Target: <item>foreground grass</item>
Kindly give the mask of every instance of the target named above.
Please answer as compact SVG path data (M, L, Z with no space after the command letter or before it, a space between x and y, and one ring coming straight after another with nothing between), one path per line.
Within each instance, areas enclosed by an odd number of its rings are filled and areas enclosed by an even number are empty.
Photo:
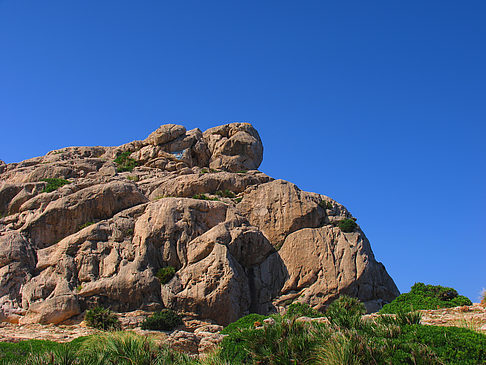
M401 313L397 315L384 315L366 319L361 316L365 308L354 298L342 297L332 304L324 315L329 322L320 320L304 322L296 319L305 314L314 317L323 316L307 306L299 304L293 306L287 315L264 316L252 314L242 318L226 327L222 333L227 335L216 352L203 360L199 360L157 344L149 338L129 332L115 332L81 338L64 345L48 341L26 341L15 344L0 343L0 350L5 364L72 365L115 365L208 364L214 365L233 364L327 364L331 365L384 364L462 364L467 365L486 364L486 335L463 328L419 325L421 317L418 312Z
M19 363L24 363L33 354L37 354L39 355L68 348L76 353L87 338L88 337L80 337L65 344L51 341L41 340L27 340L16 343L0 342L0 364Z

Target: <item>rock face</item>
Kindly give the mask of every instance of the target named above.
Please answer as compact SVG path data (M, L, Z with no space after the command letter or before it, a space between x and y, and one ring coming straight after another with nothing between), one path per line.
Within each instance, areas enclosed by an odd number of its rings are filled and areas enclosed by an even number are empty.
M382 264L375 260L369 243L359 226L354 232L344 233L335 225L339 220L353 218L344 207L326 196L302 191L292 183L272 178L257 170L263 158L263 147L257 131L248 123L231 123L202 132L197 129L188 131L181 125L163 125L142 141L135 141L116 147L67 147L18 163L0 164L0 320L24 323L61 323L95 305L108 306L115 311L152 310L168 307L190 315L225 325L250 312L266 313L281 309L293 300L305 302L321 310L342 293L360 298L371 312L398 296L398 290ZM158 274L170 266L176 271L173 277L164 278Z

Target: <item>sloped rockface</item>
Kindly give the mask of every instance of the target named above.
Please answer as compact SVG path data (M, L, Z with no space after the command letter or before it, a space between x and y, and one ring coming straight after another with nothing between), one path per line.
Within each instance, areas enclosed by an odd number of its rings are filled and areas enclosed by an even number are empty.
M352 217L346 208L326 196L302 191L292 183L274 179L257 170L263 158L263 147L257 131L248 123L232 123L207 130L203 133L198 129L188 131L182 126L170 124L161 126L143 141L134 141L118 147L68 147L19 163L6 164L0 161L0 319L20 323L58 323L82 313L85 309L98 304L120 311L168 307L225 325L250 312L265 313L280 309L292 301L303 301L321 310L341 292L358 297L373 311L398 296L398 290L382 264L375 260L369 242L359 227L353 233L344 233L335 225L339 220ZM161 282L156 275L159 269L172 265L176 272L168 282ZM45 192L48 183L44 179L66 179L70 182L50 192Z

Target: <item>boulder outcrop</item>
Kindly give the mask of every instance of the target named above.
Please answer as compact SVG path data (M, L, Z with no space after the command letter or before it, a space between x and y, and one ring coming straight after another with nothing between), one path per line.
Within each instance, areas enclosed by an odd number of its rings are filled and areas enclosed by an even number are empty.
M250 312L266 313L282 309L292 301L303 301L320 310L342 293L360 298L371 312L398 295L398 290L382 264L375 260L369 243L359 226L351 233L342 232L337 224L340 220L353 218L347 209L327 196L302 191L292 183L274 179L257 170L263 158L263 146L257 131L249 123L231 123L201 132L198 128L188 131L182 126L173 124L163 125L142 141L135 141L116 147L67 147L18 163L0 164L0 320L24 323L59 323L76 316L94 305L106 306L116 311L151 310L169 307L188 315L225 325ZM169 268L175 274L169 278L160 274Z

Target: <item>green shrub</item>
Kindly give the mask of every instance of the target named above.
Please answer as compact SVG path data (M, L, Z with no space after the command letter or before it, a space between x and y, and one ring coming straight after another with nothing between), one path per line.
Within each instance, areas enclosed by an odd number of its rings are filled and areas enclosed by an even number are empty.
M118 172L131 171L137 166L138 166L138 162L132 158L128 157L133 153L129 151L125 151L125 152L118 153L114 161L114 162L117 166L117 170Z
M235 201L237 204L241 202L243 198L244 197L238 197L234 199L236 200Z
M67 184L70 184L71 182L67 180L58 178L47 178L41 180L48 183L47 184L46 186L43 190L43 192L50 192L54 191L63 186Z
M249 355L244 347L244 343L246 340L244 333L245 331L254 330L256 322L263 323L263 320L268 317L262 315L253 313L243 317L225 327L220 333L226 335L221 343L221 348L220 355L221 359L232 364L241 364L249 360Z
M290 304L285 315L285 316L290 318L295 317L300 317L304 316L312 318L322 317L325 315L324 314L313 308L306 303L295 302L291 304Z
M172 330L183 323L181 317L174 311L170 309L163 309L162 311L156 312L149 317L145 319L141 326L142 329L147 330L164 330L168 331Z
M361 317L366 311L364 304L357 299L346 295L341 295L338 299L334 300L328 307L325 314L332 324L347 328L355 328L360 327Z
M444 364L455 364L459 365L476 364L486 364L486 335L475 332L464 328L420 325L404 326L402 337L400 335L400 341L413 342L417 342L423 344L427 344L437 355Z
M415 310L419 310L445 308L467 305L471 305L472 303L468 298L457 294L457 291L451 288L439 286L427 285L420 283L416 283L412 287L410 292L402 294L399 296L392 302L383 306L379 313L394 313L409 312Z
M215 192L215 194L221 197L230 198L235 198L235 194L231 191L227 189L223 190L219 190Z
M108 331L120 329L120 324L118 318L111 310L98 306L86 311L85 318L86 324L91 327L102 330Z
M342 219L344 220L340 220L337 225L341 230L342 232L346 233L350 233L355 231L357 227L357 226L356 222L352 219Z
M241 331L241 338L243 341L243 348L247 353L252 364L305 364L312 360L314 352L320 342L320 338L314 330L313 325L303 322L298 322L294 319L289 319L276 316L274 324L264 326L263 329Z
M176 271L174 267L170 266L166 266L168 267L163 267L158 270L156 274L156 276L162 284L167 284L172 278L175 274Z

